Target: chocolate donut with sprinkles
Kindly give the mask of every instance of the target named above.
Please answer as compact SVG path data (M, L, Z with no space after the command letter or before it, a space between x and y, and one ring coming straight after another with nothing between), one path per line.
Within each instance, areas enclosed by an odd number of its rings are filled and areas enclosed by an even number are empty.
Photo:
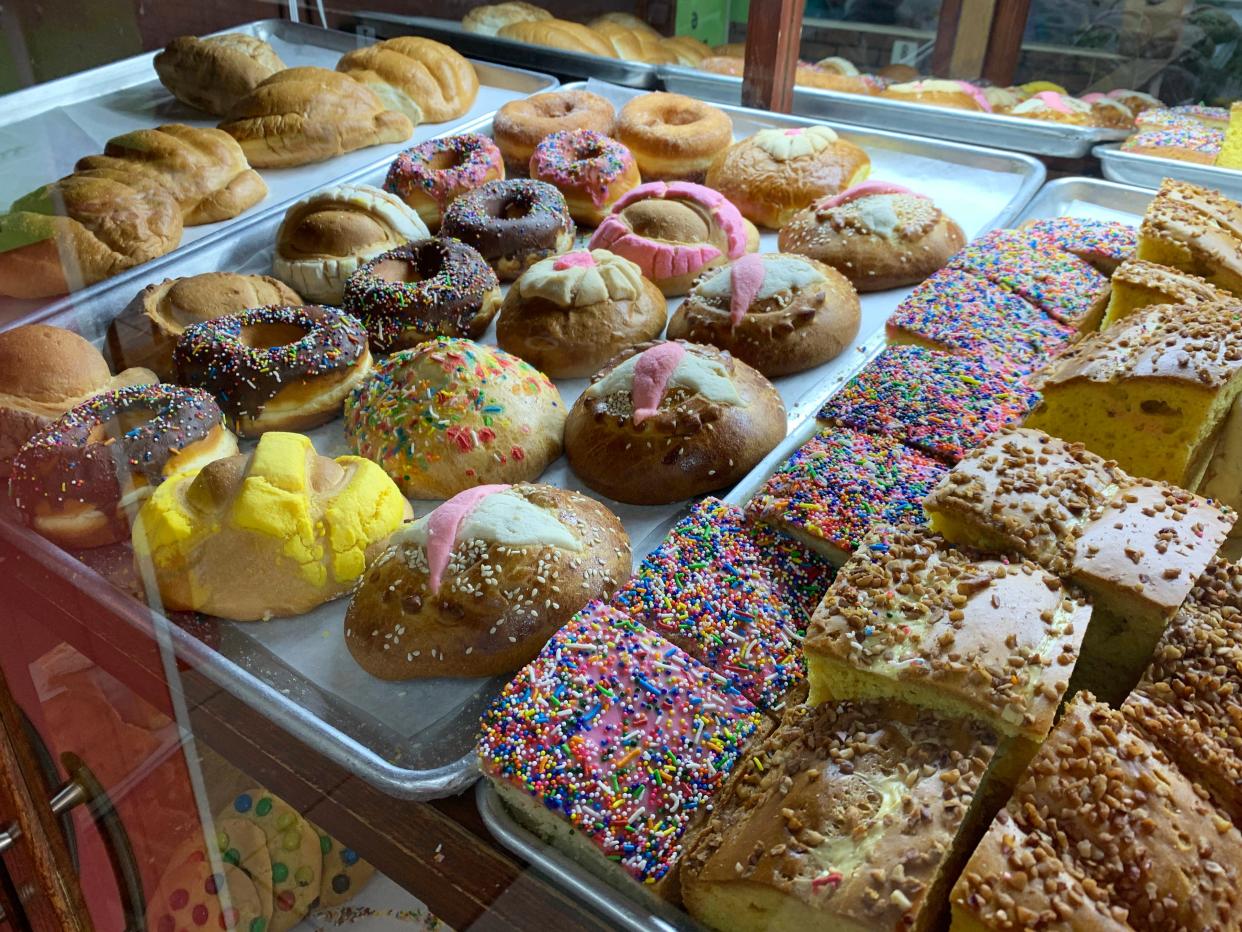
M455 237L472 246L491 264L502 281L511 281L540 259L565 252L572 248L576 228L569 213L565 197L550 183L528 179L511 179L491 182L456 199L445 213L441 231L443 235Z
M482 336L501 305L502 296L497 276L474 248L452 238L440 237L413 242L378 256L355 271L346 282L343 307L366 326L372 348L379 352L408 348L437 336L478 338Z
M416 211L431 231L437 230L441 223L443 213L452 201L462 194L506 175L500 151L491 139L481 134L470 133L432 139L399 154L390 167L383 188L395 194Z
M635 158L624 145L588 128L552 133L539 143L530 159L529 172L532 178L553 184L565 196L571 216L578 223L590 226L598 225L621 196L642 183Z
M14 461L10 491L16 506L35 531L64 547L79 548L102 546L129 537L129 516L152 490L172 474L238 453L237 440L225 425L219 405L204 391L158 383L104 392L73 408L54 423L35 434L22 448Z
M270 306L202 322L184 330L173 353L180 381L203 388L213 394L239 434L251 438L269 430L303 431L323 424L339 416L344 398L371 370L372 362L365 328L356 318L333 307L311 306Z

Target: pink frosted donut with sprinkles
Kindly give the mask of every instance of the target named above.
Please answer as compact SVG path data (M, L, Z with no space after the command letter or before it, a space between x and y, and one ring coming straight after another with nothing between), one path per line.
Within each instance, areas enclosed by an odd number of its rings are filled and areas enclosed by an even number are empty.
M626 193L639 185L641 180L636 162L626 146L594 130L578 129L553 133L546 137L536 146L529 164L530 177L555 185L565 197L571 214L576 222L590 226L597 226L609 212L613 204Z
M503 160L499 149L489 137L475 133L470 133L432 139L402 152L390 166L384 185L385 190L395 194L416 211L432 232L439 228L444 210L459 195L505 176Z
M645 276L656 284L667 298L687 294L694 279L704 270L717 267L759 248L759 232L731 202L716 190L690 182L657 182L641 184L619 199L591 238L590 249L607 249L637 264Z

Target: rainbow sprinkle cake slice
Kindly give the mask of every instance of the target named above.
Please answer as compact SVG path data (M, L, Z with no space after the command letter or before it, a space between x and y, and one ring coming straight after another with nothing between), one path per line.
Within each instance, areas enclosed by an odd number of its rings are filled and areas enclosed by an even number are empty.
M952 465L988 435L1021 419L1039 397L1023 386L1020 376L995 362L934 351L915 346L893 346L887 348L820 408L819 418L847 427L894 438Z
M706 814L706 803L717 792L763 718L746 699L718 692L712 672L669 642L613 609L596 601L573 618L507 686L483 718L477 747L481 768L522 823L609 882L631 891L648 890L650 903L679 897L676 866L689 832L697 830Z
M798 539L839 565L846 561L874 524L924 523L922 500L948 470L942 463L889 437L869 434L843 427L827 426L791 456L770 478L747 506L747 514Z
M727 680L726 691L739 691L763 710L777 710L789 688L805 676L800 642L809 618L832 579L832 568L825 560L768 526L748 522L741 510L712 497L696 504L692 510L644 560L632 579L613 596L611 605L672 641Z
M1081 330L1096 330L1109 296L1109 278L1081 258L1048 245L1033 244L1029 235L1019 230L994 230L966 246L949 260L947 267L982 276L1006 288L1035 305L1063 324Z
M1105 274L1111 274L1119 264L1134 257L1137 250L1138 231L1134 226L1115 221L1088 219L1063 216L1032 221L1021 228L1032 242L1038 244L1048 243L1087 262Z
M891 344L912 344L965 355L980 356L1000 361L1023 373L1033 371L1068 345L1075 335L1073 329L1055 320L1028 302L984 278L952 269L943 269L919 284L887 320L887 337Z

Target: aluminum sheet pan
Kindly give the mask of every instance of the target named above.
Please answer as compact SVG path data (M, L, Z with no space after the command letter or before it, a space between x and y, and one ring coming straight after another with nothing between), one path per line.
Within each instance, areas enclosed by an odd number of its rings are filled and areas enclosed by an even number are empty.
M506 679L448 679L394 683L374 679L355 664L340 640L346 601L340 599L302 617L257 624L219 623L220 645L216 651L173 626L171 636L178 654L225 688L273 718L311 747L393 796L428 799L460 790L476 778L472 748L478 716ZM875 132L841 129L870 152L876 176L905 183L936 198L972 238L994 227L1012 223L1043 180L1043 166L1028 157ZM230 236L207 241L147 265L140 280L115 284L53 317L54 322L73 327L92 339L100 341L109 323L142 285L165 278L216 270L263 272L270 270L271 246L281 216L271 213L236 228ZM774 380L785 401L791 429L812 417L824 393L844 381L866 357L853 347L834 360L812 371ZM685 509L686 502L648 508L608 502L626 524L637 560L659 541ZM908 288L863 296L862 340L874 335ZM739 139L761 128L804 125L810 121L729 107ZM322 453L346 452L340 421L310 433ZM586 491L561 458L542 476L544 482ZM114 600L128 601L127 615L137 624L149 624L152 611L110 589ZM59 555L67 573L83 573L82 564L43 541L34 538L29 544ZM609 85L591 84L591 88L620 103L638 92ZM566 402L573 402L585 385L585 379L558 382ZM351 175L351 181L377 182L387 169L383 165ZM763 233L762 248L774 252L777 235ZM473 132L490 130L489 118L468 126ZM423 502L415 509L424 514L435 503ZM494 343L494 328L483 341Z
M629 897L528 830L512 814L489 780L481 780L476 790L476 801L485 825L500 844L523 859L577 899L591 905L606 919L634 932L650 929L702 929L690 916L681 911L654 913L641 900ZM1091 178L1071 177L1048 183L1011 224L1060 216L1116 220L1137 225L1151 193ZM741 508L758 492L767 478L795 451L815 434L818 427L813 417L807 418L723 499ZM886 345L882 329L863 342L860 354L869 359ZM826 399L836 388L824 393Z
M382 12L364 12L354 14L361 27L373 30L379 38L389 38L401 35L419 35L445 42L462 53L476 58L536 69L556 75L583 79L594 78L629 87L651 90L658 86L657 65L571 51L469 32L456 20Z
M1099 158L1104 176L1113 181L1151 189L1158 189L1163 179L1168 177L1186 181L1217 190L1235 199L1242 198L1242 171L1123 151L1116 145L1103 145L1095 147L1094 154Z
M107 140L121 133L171 122L207 127L217 125L214 119L175 100L154 75L152 52L0 97L0 204L5 206L26 193L70 172L79 157L102 151ZM357 150L320 163L292 168L260 170L269 190L264 201L231 220L185 228L180 248L229 232L259 214L274 210L345 175L388 162L401 150L487 116L511 100L557 86L558 81L544 74L483 62L473 62L480 79L480 92L469 112L457 120L419 125L408 141ZM343 53L375 40L342 32L278 20L264 20L229 29L268 40L287 65L334 68ZM146 271L140 266L69 296L30 300L0 298L0 319L6 323L47 308L52 314L118 282L143 279Z
M1128 132L1121 130L1081 127L1015 117L916 104L898 100L797 86L794 91L793 112L800 116L820 118L937 139L1010 150L1042 156L1081 157L1090 154L1093 147L1102 142L1124 139ZM666 90L714 102L738 104L741 98L741 78L716 74L682 66L660 65L657 71Z

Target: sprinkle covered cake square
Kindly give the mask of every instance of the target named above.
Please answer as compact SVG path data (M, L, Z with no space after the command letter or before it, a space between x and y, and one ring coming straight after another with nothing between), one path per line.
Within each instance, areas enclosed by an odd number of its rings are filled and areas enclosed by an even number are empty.
M1047 244L1084 260L1102 272L1109 274L1121 263L1133 257L1137 249L1138 232L1135 227L1122 222L1061 216L1033 221L1021 227L1033 244L1040 246Z
M678 645L726 680L721 689L737 690L761 708L771 710L780 705L787 690L804 676L801 640L811 614L831 581L833 569L827 561L770 527L747 521L741 510L710 496L694 506L688 516L676 524L662 543L646 557L632 579L615 594L609 604Z
M894 438L950 464L957 462L967 451L988 435L1020 420L1036 401L1038 395L1024 387L1020 376L1000 365L972 357L944 353L913 346L893 346L887 348L820 408L819 418L847 427Z

